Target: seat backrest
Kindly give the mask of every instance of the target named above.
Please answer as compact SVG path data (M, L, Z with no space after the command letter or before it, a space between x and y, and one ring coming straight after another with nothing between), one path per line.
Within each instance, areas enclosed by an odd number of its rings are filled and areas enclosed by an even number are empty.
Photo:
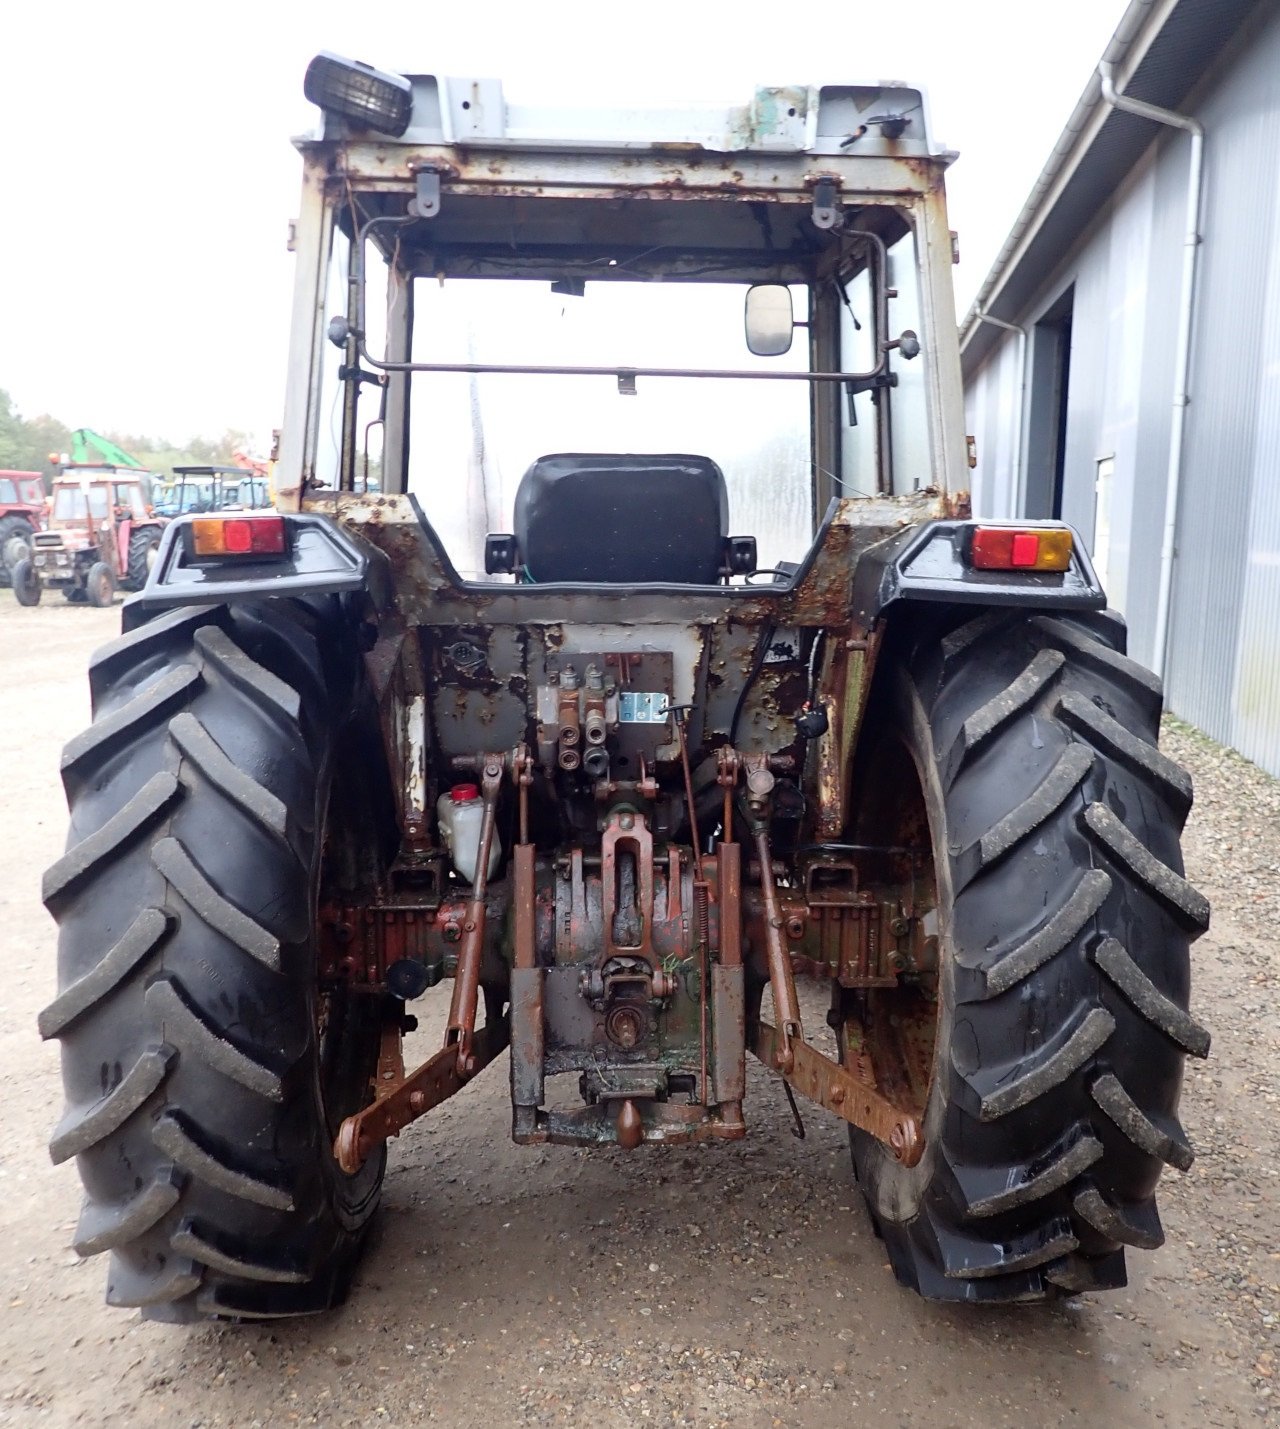
M538 582L566 581L617 584L649 583L714 584L721 578L728 527L728 493L723 472L707 457L683 454L553 454L536 459L522 478L515 501L515 533L520 559L529 579Z

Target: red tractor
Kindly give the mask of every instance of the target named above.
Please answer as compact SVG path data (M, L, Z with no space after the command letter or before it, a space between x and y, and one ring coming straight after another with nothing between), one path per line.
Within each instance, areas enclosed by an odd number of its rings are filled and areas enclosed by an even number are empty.
M39 472L0 469L0 585L11 584L11 568L29 555L32 536L44 527L46 512L43 483Z
M35 605L45 586L60 587L69 601L105 606L111 604L117 589L140 590L155 559L165 521L152 512L144 473L108 465L86 466L67 465L54 483L48 529L33 536L30 556L13 566L12 581L19 604Z

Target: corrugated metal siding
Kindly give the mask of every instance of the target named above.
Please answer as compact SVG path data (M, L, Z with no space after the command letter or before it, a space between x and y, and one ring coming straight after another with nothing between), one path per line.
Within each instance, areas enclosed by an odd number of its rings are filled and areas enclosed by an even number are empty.
M1076 386L1077 356L1086 361L1095 395L1088 428L1078 434L1083 440L1068 443L1064 513L1095 552L1097 548L1095 484L1100 460L1113 459L1110 506L1110 555L1107 588L1111 606L1127 612L1128 596L1127 568L1133 507L1135 456L1150 243L1152 180L1148 164L1117 204L1109 220L1083 253L1076 288L1078 299L1073 337L1072 386ZM1083 293L1098 307L1093 315L1079 305Z
M1193 110L1206 126L1204 206L1167 677L1167 703L1173 711L1280 776L1280 165L1280 10L1254 31ZM1116 457L1111 501L1113 600L1129 620L1131 653L1151 664L1169 442L1175 335L1185 212L1187 137L1166 129L1061 267L1046 278L1019 318L1032 323L1070 282L1075 288L1063 515L1092 543L1097 461L1108 454ZM1011 448L1016 338L1002 333L1001 347L970 380L970 410L981 423L992 464L982 463L983 514L1015 515Z
M1018 341L1016 334L1008 334L1009 340L984 368L978 379L966 393L966 429L975 438L977 461L973 474L971 495L974 514L986 518L1006 517L1015 514L1017 500L1014 445L1017 439L1016 406L1019 394Z
M1273 44L1267 61L1272 82L1266 128L1270 131L1270 163L1264 172L1270 179L1270 219L1266 215L1266 183L1255 188L1259 207L1252 230L1261 253L1269 256L1264 288L1258 294L1261 325L1258 346L1249 356L1256 381L1255 424L1251 502L1248 525L1249 542L1236 653L1233 744L1251 759L1280 774L1280 174L1274 161L1280 139L1280 105L1274 95L1274 76L1280 60L1280 23L1273 29Z
M1249 629L1242 625L1255 519L1269 513L1273 496L1254 487L1274 483L1280 475L1280 447L1267 448L1260 416L1264 399L1262 360L1272 323L1266 300L1276 241L1277 155L1280 150L1280 16L1276 16L1197 110L1206 127L1205 212L1195 324L1167 680L1169 707L1219 740L1237 745L1238 652L1250 649L1250 669L1257 668L1255 641L1268 646L1274 663L1280 626L1280 595L1255 580L1249 593ZM1254 758L1280 773L1280 737L1255 747Z
M1094 529L1094 485L1100 433L1107 416L1107 352L1109 295L1108 290L1109 250L1104 229L1090 244L1076 270L1072 322L1072 335L1067 410L1062 517L1074 528L1091 548Z
M1129 648L1135 658L1150 666L1154 661L1153 648L1172 413L1173 374L1178 312L1176 297L1180 286L1189 146L1186 136L1169 133L1162 145L1153 172L1149 260L1133 481L1133 511L1130 536L1125 613L1129 626Z

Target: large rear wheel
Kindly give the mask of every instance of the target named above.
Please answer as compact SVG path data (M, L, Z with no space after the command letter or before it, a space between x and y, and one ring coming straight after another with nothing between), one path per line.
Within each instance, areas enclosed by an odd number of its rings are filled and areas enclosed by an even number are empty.
M127 559L127 567L124 584L127 589L134 591L143 590L158 553L161 539L160 527L154 526L144 526L132 532L129 541Z
M918 1165L907 1169L869 1135L852 1133L854 1167L899 1280L933 1299L983 1301L1038 1299L1125 1284L1124 1246L1154 1249L1163 1239L1153 1191L1165 1164L1186 1170L1193 1156L1177 1117L1184 1056L1207 1054L1209 1035L1188 1016L1189 942L1208 926L1207 902L1184 880L1178 837L1192 800L1189 776L1156 750L1161 700L1159 681L1124 655L1124 626L1111 616L1038 616L994 612L925 638L907 655L875 719L858 786L863 816L882 828L886 809L898 810L893 837L909 842L915 820L932 852L928 871L939 940L939 975L849 1001L843 1039L846 1059L864 1058L878 1082L921 1116L927 1147Z
M86 1196L73 1244L82 1255L110 1252L107 1301L160 1319L278 1316L323 1310L341 1298L380 1190L385 1159L379 1152L353 1177L340 1172L330 1149L339 1122L366 1102L376 1066L382 1011L375 999L316 987L315 910L326 852L352 826L340 799L343 732L356 685L356 663L332 654L346 642L326 636L312 611L286 601L245 608L207 607L166 613L97 653L90 670L94 723L65 748L62 770L72 816L67 852L45 875L44 898L59 924L58 996L40 1017L41 1034L61 1039L66 1111L51 1140L54 1161L76 1157Z
M0 586L13 584L13 571L19 562L29 558L35 528L25 517L15 514L0 517Z

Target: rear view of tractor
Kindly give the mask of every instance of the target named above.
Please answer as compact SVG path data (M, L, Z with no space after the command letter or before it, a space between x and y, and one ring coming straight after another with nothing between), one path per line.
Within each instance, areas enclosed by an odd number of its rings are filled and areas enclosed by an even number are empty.
M1183 876L1178 836L1192 799L1187 775L1157 750L1160 684L1131 659L1082 546L1062 523L971 520L943 172L919 92L885 85L765 89L742 109L572 116L510 106L496 82L385 74L326 55L307 71L323 130L304 141L292 352L274 511L192 513L169 524L145 587L90 670L94 723L64 751L71 836L43 891L59 927L58 993L39 1026L62 1044L66 1110L51 1140L54 1160L76 1159L86 1195L75 1248L109 1255L107 1301L162 1319L269 1317L324 1310L342 1297L378 1199L390 1141L506 1054L516 1143L637 1148L739 1139L752 1131L745 1055L848 1125L854 1171L900 1282L936 1300L1027 1301L1124 1284L1126 1248L1161 1244L1154 1192L1161 1170L1193 1159L1177 1115L1184 1056L1206 1054L1209 1037L1188 1013L1189 949L1209 910ZM414 1001L445 979L452 987L443 1044L421 1066L404 1063ZM381 490L364 489L377 442Z

